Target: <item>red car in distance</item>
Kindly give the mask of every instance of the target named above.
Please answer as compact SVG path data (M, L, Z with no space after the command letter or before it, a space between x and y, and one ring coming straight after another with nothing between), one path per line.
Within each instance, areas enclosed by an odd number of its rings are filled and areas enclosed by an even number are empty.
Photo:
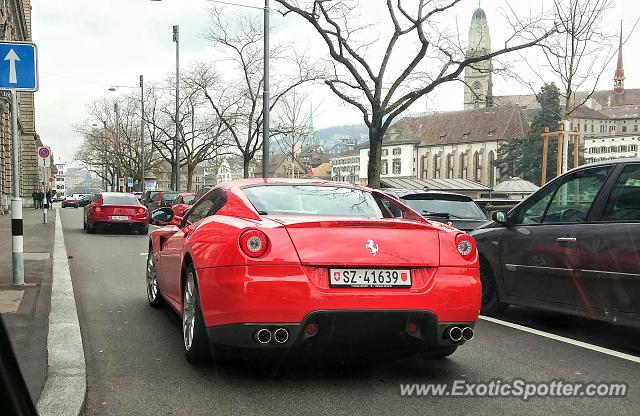
M175 216L178 217L182 217L186 209L190 207L195 201L195 193L180 193L173 201L172 209Z
M481 287L475 239L452 227L427 220L409 207L377 190L333 182L271 178L224 182L198 199L181 220L176 220L171 208L162 208L152 213L156 224L165 225L151 232L146 276L148 302L155 307L165 302L182 318L184 350L188 361L226 360L245 350L284 354L291 348L328 354L354 353L368 355L368 347L382 347L386 353L423 354L432 357L446 357L471 338L481 303ZM393 211L401 213L402 218L394 218Z
M147 208L143 206L134 194L126 193L104 192L95 195L89 204L84 207L84 228L87 233L92 233L99 229L107 229L113 226L128 226L129 230L133 231L137 231L142 234L147 234L149 222Z

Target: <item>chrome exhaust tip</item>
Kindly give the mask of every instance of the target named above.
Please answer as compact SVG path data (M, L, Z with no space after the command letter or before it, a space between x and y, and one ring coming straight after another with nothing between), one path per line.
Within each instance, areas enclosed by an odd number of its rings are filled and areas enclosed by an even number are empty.
M289 338L289 332L287 329L283 328L279 328L274 331L273 336L274 340L279 344L283 344L287 342Z
M461 328L456 326L449 328L447 333L450 340L457 342L461 341L463 337L463 332Z
M272 338L272 336L271 332L267 329L265 328L259 329L261 330L256 331L255 336L254 335L256 342L257 342L261 344L266 344L270 342Z
M474 331L473 328L469 327L466 327L462 329L462 337L465 341L469 341L473 339L474 335Z

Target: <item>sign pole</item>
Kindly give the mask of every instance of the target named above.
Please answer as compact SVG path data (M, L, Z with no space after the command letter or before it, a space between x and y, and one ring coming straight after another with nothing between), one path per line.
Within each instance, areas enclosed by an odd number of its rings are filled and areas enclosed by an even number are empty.
M18 115L17 94L15 90L10 91L11 103L11 129L12 145L11 149L12 163L12 188L11 211L12 235L12 281L13 285L24 285L23 228L23 223L22 200L20 196L20 174L18 150L19 145L18 140Z

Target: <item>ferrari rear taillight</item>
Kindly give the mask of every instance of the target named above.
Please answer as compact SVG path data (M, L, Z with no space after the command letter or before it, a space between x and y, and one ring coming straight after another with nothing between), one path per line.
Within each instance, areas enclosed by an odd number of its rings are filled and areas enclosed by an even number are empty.
M240 236L239 242L242 250L247 256L254 258L260 257L266 252L268 248L269 240L266 234L259 230L254 229L250 229L243 232Z
M94 209L96 213L100 213L102 210L102 208L100 206L96 206Z
M145 208L138 208L137 213L143 215L141 214L145 214L145 210L146 212Z
M466 260L472 260L476 255L476 247L474 239L470 236L466 234L458 234L456 237L455 242L458 253Z

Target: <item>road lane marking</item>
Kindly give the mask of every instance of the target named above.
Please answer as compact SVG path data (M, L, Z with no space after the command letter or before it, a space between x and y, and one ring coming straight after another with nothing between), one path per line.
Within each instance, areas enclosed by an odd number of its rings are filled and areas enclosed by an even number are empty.
M70 272L63 228L59 208L56 214L52 275L51 296L47 345L47 353L48 359L46 381L37 404L37 410L39 415L63 415L82 414L86 393L86 371L85 358L72 281Z
M557 335L506 321L486 316L480 315L479 318L486 321L501 325L536 335L572 345L611 356L640 364L640 357L591 344L566 337Z

